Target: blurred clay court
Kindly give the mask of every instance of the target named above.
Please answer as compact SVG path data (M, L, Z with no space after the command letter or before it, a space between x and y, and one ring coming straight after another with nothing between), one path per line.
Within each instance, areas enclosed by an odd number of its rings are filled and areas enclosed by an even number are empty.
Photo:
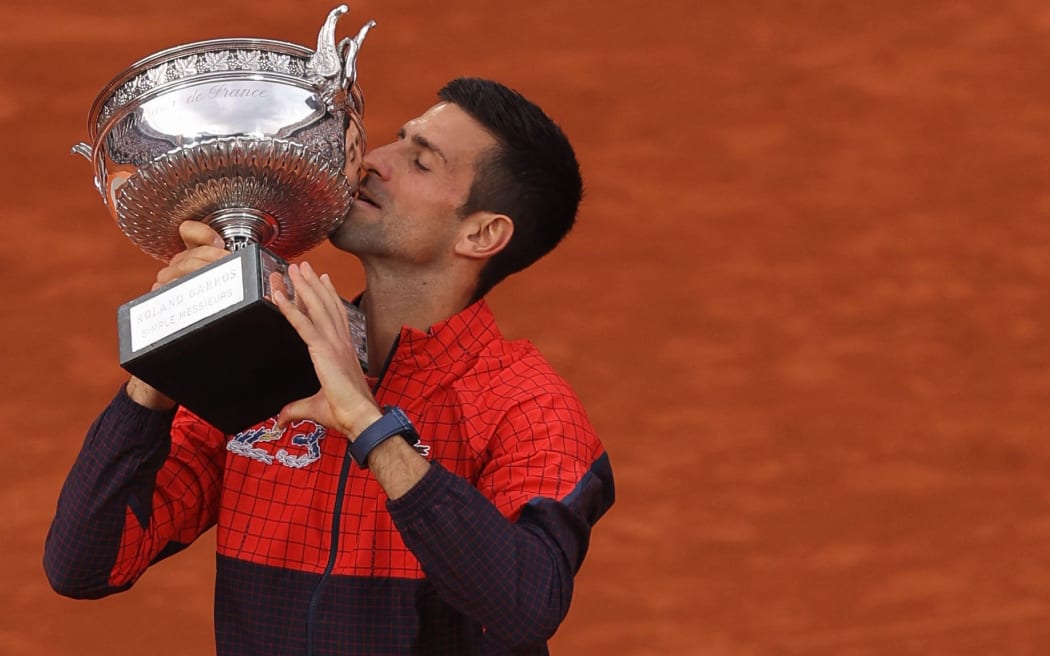
M444 81L462 75L493 76L535 99L559 120L577 147L588 189L579 225L561 248L526 274L508 280L491 298L506 335L532 339L578 390L607 445L617 477L619 502L596 529L571 612L552 644L553 654L695 655L1030 655L1050 653L1050 296L1050 8L1035 0L903 2L534 0L530 2L360 0L339 24L342 37L370 18L378 20L358 59L370 141L382 144L431 103ZM333 2L151 2L6 0L0 9L0 185L3 195L0 409L4 455L0 462L0 653L16 655L212 654L213 534L147 573L132 591L97 602L66 601L49 590L39 561L58 490L89 424L127 376L117 365L115 308L148 290L158 267L118 230L91 184L91 166L69 148L87 137L87 112L102 86L135 60L170 46L210 38L251 35L312 45ZM325 245L308 257L349 296L363 283L356 263Z

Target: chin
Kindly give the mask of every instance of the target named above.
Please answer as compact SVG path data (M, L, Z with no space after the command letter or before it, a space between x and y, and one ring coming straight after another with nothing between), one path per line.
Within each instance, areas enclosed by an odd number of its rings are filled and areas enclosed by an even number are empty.
M350 237L351 231L349 228L349 219L342 222L337 229L328 236L328 241L336 248L343 251L352 252L353 248L352 240Z

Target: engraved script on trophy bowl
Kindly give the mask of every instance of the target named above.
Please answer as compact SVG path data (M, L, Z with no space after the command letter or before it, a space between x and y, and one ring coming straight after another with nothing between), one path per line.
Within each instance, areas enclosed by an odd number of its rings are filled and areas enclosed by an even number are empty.
M296 257L324 240L345 219L357 189L365 146L362 94L356 78L356 56L374 20L364 24L355 37L336 42L336 23L348 8L344 4L332 10L319 32L316 50L283 41L246 38L215 39L177 46L142 59L114 78L97 97L88 116L89 141L72 149L93 162L95 186L121 230L143 251L165 262L183 248L177 225L188 219L203 221L218 231L231 251L255 242L284 258Z

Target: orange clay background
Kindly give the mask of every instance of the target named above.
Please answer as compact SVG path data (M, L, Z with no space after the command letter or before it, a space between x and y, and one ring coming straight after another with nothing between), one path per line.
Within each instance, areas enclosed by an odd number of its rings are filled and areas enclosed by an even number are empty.
M429 106L442 82L465 73L498 78L534 98L560 121L577 146L588 188L578 227L558 251L490 297L507 335L534 340L579 391L610 450L618 481L618 503L596 529L570 614L551 645L555 654L703 655L1050 654L1050 339L1047 328L1050 281L1050 10L1038 0L887 2L532 0L527 2L359 0L339 25L343 37L371 17L378 21L359 58L370 141L384 144L403 122ZM211 1L150 2L6 0L0 10L0 185L3 191L0 436L0 654L177 655L212 652L213 535L152 570L130 592L98 602L70 602L49 591L40 564L43 540L60 486L88 425L126 377L117 364L115 309L148 289L158 266L121 234L92 187L90 165L68 149L85 138L88 107L108 80L140 57L188 41L229 36L268 37L311 45L333 2ZM323 245L309 258L349 296L363 284L356 261Z

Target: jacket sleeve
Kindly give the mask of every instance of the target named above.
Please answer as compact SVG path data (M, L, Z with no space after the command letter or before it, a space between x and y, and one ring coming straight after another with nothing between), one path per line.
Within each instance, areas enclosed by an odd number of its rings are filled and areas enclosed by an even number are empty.
M77 598L98 598L129 588L149 565L182 549L215 523L224 457L222 434L185 411L156 412L135 404L122 389L92 425L60 493L55 514L45 542L44 567L52 588L62 595Z
M573 590L573 579L587 551L591 527L614 502L614 484L608 459L576 400L554 398L527 402L507 414L490 446L491 456L474 486L435 462L425 477L404 496L388 502L388 508L408 548L414 553L430 581L447 602L485 627L487 634L514 649L540 644L551 637L568 612Z

